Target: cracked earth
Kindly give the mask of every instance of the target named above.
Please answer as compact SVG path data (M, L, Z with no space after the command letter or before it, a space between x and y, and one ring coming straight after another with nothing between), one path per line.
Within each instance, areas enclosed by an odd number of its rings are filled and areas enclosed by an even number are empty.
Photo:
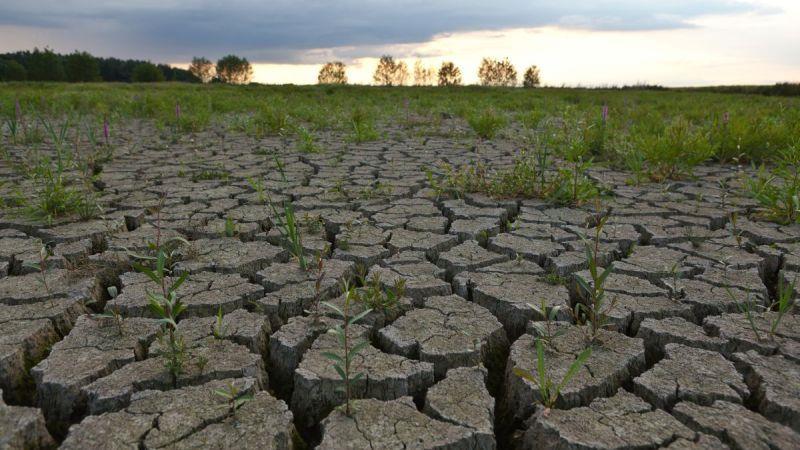
M32 222L8 211L0 217L0 448L135 449L154 448L492 449L496 448L617 449L796 449L800 443L800 318L791 311L770 338L768 330L777 312L755 312L752 326L739 307L744 301L766 306L774 301L779 280L793 281L800 270L800 228L746 219L758 205L720 186L736 185L741 168L700 167L692 180L629 187L626 174L594 167L588 175L611 193L598 204L560 208L535 199L493 199L475 193L456 198L436 194L423 170L482 161L489 168L508 167L518 151L510 142L465 142L444 138L393 137L380 142L353 145L332 134L322 139L323 154L300 154L289 140L207 132L166 144L148 124L140 123L125 132L115 158L103 166L96 184L104 216L84 222L66 219L47 224ZM615 267L604 287L615 304L589 358L563 390L553 410L538 407L539 387L513 373L514 367L536 372L535 342L545 316L528 304L561 307L551 326L561 331L545 349L546 373L558 382L585 345L583 330L568 311L582 300L573 275L588 275L581 235L591 235L599 213L610 216L601 236L599 263ZM131 253L145 252L158 231L164 240L180 237L189 242L176 250L173 276L188 275L177 294L188 307L177 325L187 347L183 373L173 380L166 369L158 322L146 305L151 280L131 267ZM319 300L343 305L341 279L360 285L375 278L384 290L405 282L403 296L389 309L375 309L349 331L370 343L353 361L353 369L365 376L353 384L352 418L343 413L342 381L323 352L337 350L337 338L327 332L339 319L316 307ZM303 270L288 250L268 202L293 202L308 259L321 255L321 269ZM251 399L234 410L215 390L234 389ZM52 251L44 276L31 268L44 244ZM15 182L12 170L0 165L3 177ZM264 191L254 189L248 179L259 179ZM223 171L225 177L197 177Z

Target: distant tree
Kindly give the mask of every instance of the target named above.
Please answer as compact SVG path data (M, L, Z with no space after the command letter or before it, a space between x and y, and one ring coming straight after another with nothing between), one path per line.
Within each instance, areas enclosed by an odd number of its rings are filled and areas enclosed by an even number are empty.
M209 83L214 76L215 68L213 63L205 57L194 57L189 67L189 72L199 79L203 83Z
M227 55L217 61L216 68L217 76L222 83L243 84L247 83L251 80L253 72L252 66L246 58L235 56L237 55Z
M34 48L34 50L28 57L26 65L27 75L28 79L34 81L62 81L65 77L63 63L61 57L48 48L41 50Z
M426 86L433 85L435 81L436 72L435 68L431 67L425 67L421 60L416 60L414 66L414 85L419 86Z
M540 85L540 73L539 68L535 65L531 65L525 72L524 77L523 86L527 88L532 88L536 87Z
M67 81L74 82L84 82L101 81L101 76L99 66L97 59L87 52L80 52L76 51L64 57L64 66Z
M344 63L337 61L332 62L328 62L321 67L318 76L318 84L347 84L346 68Z
M512 86L516 85L517 79L517 71L507 58L500 60L496 60L492 58L483 58L478 73L481 84L485 86Z
M133 69L132 76L132 82L160 82L165 81L164 73L155 65L149 62L141 62Z
M27 77L27 73L25 67L17 61L9 59L8 60L0 59L0 81L24 81Z
M408 69L405 63L401 61L397 62L391 55L383 55L380 59L376 68L373 78L374 83L383 86L399 86L405 84L409 77Z
M461 85L462 80L461 76L461 72L459 68L452 62L443 62L438 72L438 86L457 86Z

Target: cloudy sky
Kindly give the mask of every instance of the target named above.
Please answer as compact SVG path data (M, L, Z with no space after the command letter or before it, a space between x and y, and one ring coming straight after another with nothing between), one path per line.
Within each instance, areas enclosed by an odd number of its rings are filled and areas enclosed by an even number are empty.
M255 81L274 83L314 83L320 63L336 59L347 63L350 82L369 83L378 56L389 53L410 63L418 59L433 67L448 59L460 66L466 83L474 82L481 57L507 57L521 70L534 63L541 68L543 82L550 85L596 85L644 82L674 86L718 84L749 84L800 80L800 3L796 0L580 0L496 0L492 1L452 0L212 0L1 0L0 5L0 52L47 46L61 52L84 49L94 54L184 64L196 55L214 59L229 53L243 55L255 64Z

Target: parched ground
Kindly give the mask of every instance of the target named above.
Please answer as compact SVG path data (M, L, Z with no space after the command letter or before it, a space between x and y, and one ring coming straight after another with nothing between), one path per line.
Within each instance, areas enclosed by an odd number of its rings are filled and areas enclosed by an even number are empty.
M754 314L757 337L737 304L771 304L780 279L792 281L800 271L800 228L748 220L756 204L731 190L739 175L735 168L703 167L692 180L630 186L627 174L595 167L589 175L611 193L598 204L559 208L535 199L492 199L477 193L454 199L432 190L424 169L482 161L491 169L511 165L519 149L506 142L403 137L393 133L380 142L353 144L328 134L317 143L323 153L300 153L290 140L210 132L182 136L176 143L142 122L120 133L114 159L104 165L95 183L105 210L101 217L86 222L60 218L51 224L35 223L7 209L0 217L0 448L291 448L360 449L409 448L442 449L543 448L797 449L800 444L800 318L793 312L785 316L773 337L767 332L777 312ZM601 238L601 262L616 267L606 284L607 296L616 300L590 357L563 391L554 410L537 408L538 388L512 373L515 367L536 371L535 338L544 317L528 304L562 307L553 326L564 331L546 347L547 371L557 382L587 343L568 311L580 300L573 275L587 270L581 234L592 234L598 214L611 214ZM178 294L188 306L178 325L187 347L183 373L174 380L169 376L158 337L160 325L147 307L147 292L157 287L130 266L129 252L144 252L160 226L162 240L180 236L191 243L176 250L174 272L190 274ZM325 331L339 322L325 310L310 316L318 299L342 304L340 279L359 283L359 274L389 289L404 279L405 293L391 309L376 309L349 332L370 342L352 364L365 377L353 385L352 417L342 411L341 380L324 353L338 350L337 339ZM290 199L297 212L306 253L322 256L322 272L301 269L286 248L267 197L277 204ZM36 263L43 243L53 250L44 277L25 263ZM253 396L234 412L216 389ZM30 187L3 166L4 193ZM235 223L235 236L225 236L226 218ZM260 179L265 192L257 192L246 179ZM222 327L215 326L217 312L224 313ZM121 313L122 321L98 314ZM154 210L164 198L158 221Z

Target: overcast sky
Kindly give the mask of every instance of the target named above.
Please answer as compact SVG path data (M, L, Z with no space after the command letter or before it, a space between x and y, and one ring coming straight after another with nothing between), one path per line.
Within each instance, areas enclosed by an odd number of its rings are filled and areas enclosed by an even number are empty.
M509 57L521 71L530 63L541 66L543 81L551 85L572 84L593 85L644 82L672 85L689 85L739 83L764 83L800 79L800 8L795 0L700 0L694 1L604 0L582 1L573 0L483 1L457 0L293 0L264 1L248 0L158 0L97 1L85 0L1 0L0 5L0 52L47 46L64 53L78 48L102 56L146 59L177 64L186 63L195 55L214 59L232 52L256 62L256 81L313 83L319 63L338 58L348 64L350 81L368 83L377 57L388 52L411 63L418 58L432 67L451 59L463 69L465 82L475 82L477 66L483 56Z

